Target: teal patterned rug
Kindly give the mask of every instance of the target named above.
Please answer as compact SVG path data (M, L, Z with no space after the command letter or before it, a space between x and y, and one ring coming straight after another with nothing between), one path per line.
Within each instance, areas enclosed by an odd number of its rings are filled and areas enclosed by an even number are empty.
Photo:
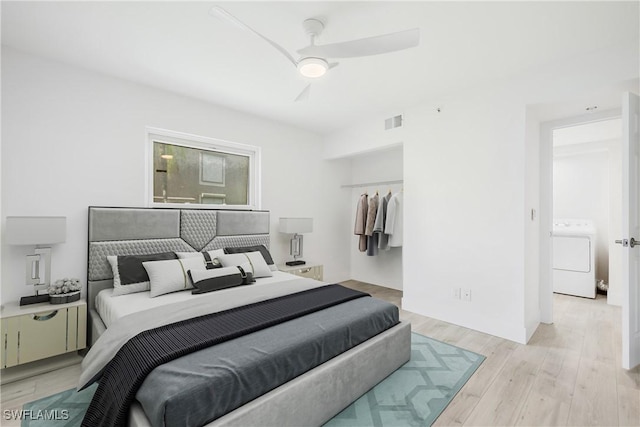
M71 427L80 426L85 413L93 396L97 387L97 383L80 392L76 392L76 389L67 390L23 405L21 427Z
M324 427L349 427L372 426L380 427L423 426L430 426L444 410L484 360L484 356L412 332L412 351L410 361L394 372L324 425Z
M412 332L412 359L328 422L324 427L395 426L428 426L432 424L484 360L483 356ZM22 427L72 427L79 426L95 390L95 385L79 393L72 389L25 404L22 413Z

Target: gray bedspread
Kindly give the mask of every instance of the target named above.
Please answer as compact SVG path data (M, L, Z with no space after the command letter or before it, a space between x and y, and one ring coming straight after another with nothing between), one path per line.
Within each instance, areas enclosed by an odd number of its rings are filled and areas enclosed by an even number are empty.
M133 337L146 330L192 318L270 299L326 285L326 283L306 278L298 278L278 282L258 283L251 285L249 293L246 287L232 288L200 295L195 298L173 303L169 305L163 305L132 313L123 317L112 323L93 345L82 361L82 372L79 379L78 389L83 389L98 379L102 371L126 342Z
M200 426L221 416L397 324L399 320L397 307L386 302L367 297L347 302L267 329L190 354L158 367L149 374L136 395L153 426Z

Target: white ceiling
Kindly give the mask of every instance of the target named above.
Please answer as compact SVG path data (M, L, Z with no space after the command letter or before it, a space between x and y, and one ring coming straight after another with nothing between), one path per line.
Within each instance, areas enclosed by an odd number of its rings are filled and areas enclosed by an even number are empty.
M398 111L442 94L471 87L523 72L528 68L634 40L638 38L638 2L382 2L151 2L20 2L2 1L2 44L21 50L179 93L321 133L337 130L372 114ZM363 58L344 59L322 79L313 83L310 99L299 104L293 101L307 83L284 57L258 37L207 13L213 4L219 5L250 26L281 45L292 54L309 43L300 23L308 17L320 18L327 24L318 44L332 43L419 27L421 31L421 46L400 52Z

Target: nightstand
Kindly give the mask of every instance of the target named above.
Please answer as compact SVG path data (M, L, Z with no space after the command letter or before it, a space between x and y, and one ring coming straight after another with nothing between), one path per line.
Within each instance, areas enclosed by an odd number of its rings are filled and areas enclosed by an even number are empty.
M303 265L289 266L285 264L279 264L277 268L281 271L299 276L313 279L321 281L323 280L323 264L316 264L311 262L307 262L307 263Z
M19 306L17 302L5 304L0 314L0 328L2 340L0 347L0 368L6 368L80 350L86 347L86 316L87 310L86 301L81 300L70 303L60 304L39 303L27 306Z

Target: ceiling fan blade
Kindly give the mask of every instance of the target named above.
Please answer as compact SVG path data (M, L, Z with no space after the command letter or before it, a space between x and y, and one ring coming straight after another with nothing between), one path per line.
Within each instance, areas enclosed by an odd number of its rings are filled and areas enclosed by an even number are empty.
M210 15L219 17L228 21L229 22L242 29L250 32L256 35L264 40L286 57L293 65L297 65L296 60L281 46L258 32L241 21L237 18L221 7L217 6L213 6L209 11Z
M416 28L394 33L338 43L322 45L312 45L297 51L300 55L305 56L325 58L344 58L368 56L375 55L397 51L417 46L420 41L420 30Z
M308 100L310 92L311 84L308 84L295 99L294 102L299 102Z

